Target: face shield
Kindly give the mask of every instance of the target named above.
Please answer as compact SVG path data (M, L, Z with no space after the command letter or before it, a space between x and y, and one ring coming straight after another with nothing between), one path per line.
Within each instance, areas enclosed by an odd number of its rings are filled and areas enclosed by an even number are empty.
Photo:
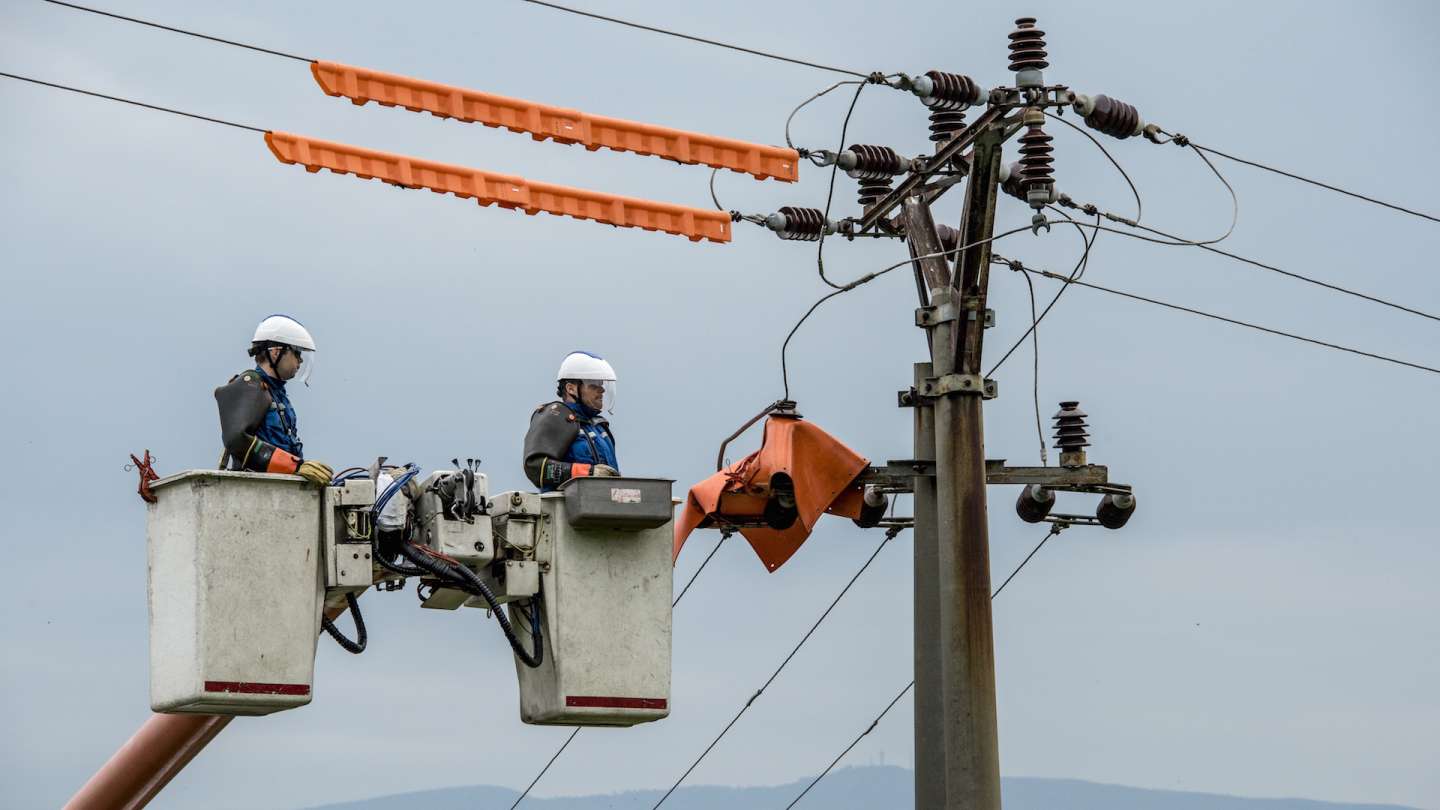
M316 354L313 350L303 349L299 349L298 354L299 366L293 379L302 383L308 387L314 375L314 371ZM296 351L293 347L289 350L293 353Z
M616 380L591 380L581 379L580 384L580 402L593 410L613 414L615 404Z

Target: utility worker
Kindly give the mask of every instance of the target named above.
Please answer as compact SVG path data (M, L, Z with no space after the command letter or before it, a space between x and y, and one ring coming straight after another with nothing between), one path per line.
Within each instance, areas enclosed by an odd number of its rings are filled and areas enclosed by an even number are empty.
M279 314L266 317L257 327L248 354L255 359L255 368L239 373L214 392L218 407L224 453L221 459L222 469L228 458L231 469L266 473L297 474L320 486L328 485L333 475L331 468L321 462L305 460L298 432L296 413L286 392L286 383L297 377L308 385L313 369L315 344L309 332L294 318Z
M527 477L543 492L553 491L571 478L590 476L619 476L615 437L601 412L613 413L616 384L616 376L610 364L598 355L576 350L564 358L557 374L557 395L561 399L539 406L533 413L524 445L524 467Z

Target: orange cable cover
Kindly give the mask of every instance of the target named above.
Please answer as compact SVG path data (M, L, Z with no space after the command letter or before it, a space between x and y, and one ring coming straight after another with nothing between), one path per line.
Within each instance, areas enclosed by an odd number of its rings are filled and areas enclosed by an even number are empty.
M530 215L540 212L684 236L695 242L703 239L723 243L731 240L731 221L728 213L557 185L457 165L438 162L282 132L266 132L265 139L270 150L282 163L303 165L312 174L323 168L339 174L353 174L363 179L375 179L408 188L427 188L438 193L452 193L461 198L474 198L482 206L495 204L508 209L519 209Z
M530 133L535 140L550 139L564 144L579 143L592 151L602 147L618 151L653 155L687 164L700 164L750 174L760 180L772 178L788 182L798 180L799 155L795 150L619 119L333 62L318 61L311 64L312 75L327 95L350 98L358 106L373 100L384 106L401 106L413 112L427 111L436 116Z

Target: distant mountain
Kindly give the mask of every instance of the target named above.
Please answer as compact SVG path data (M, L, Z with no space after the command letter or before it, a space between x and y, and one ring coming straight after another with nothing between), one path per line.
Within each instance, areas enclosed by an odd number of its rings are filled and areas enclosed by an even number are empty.
M1065 779L1007 778L1003 780L1003 799L1006 810L1419 810L1392 805L1334 803L1296 799L1258 799L1212 794L1142 789ZM797 810L908 810L913 804L913 772L898 767L876 766L847 768L830 774L797 805ZM519 794L513 790L490 785L413 792L314 807L305 810L507 810ZM781 810L801 792L809 780L784 785L764 787L681 787L664 805L673 810ZM556 798L528 797L522 807L537 810L649 810L662 794L658 791L632 791L614 794Z

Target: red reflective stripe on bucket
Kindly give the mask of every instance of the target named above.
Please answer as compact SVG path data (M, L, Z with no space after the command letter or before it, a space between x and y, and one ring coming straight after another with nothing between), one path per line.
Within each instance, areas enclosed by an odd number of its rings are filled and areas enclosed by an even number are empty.
M304 684L285 684L246 682L216 681L205 681L203 689L207 692L214 692L248 694L301 695L310 695L311 686Z
M566 707L585 708L667 709L668 699L594 696L566 696Z

